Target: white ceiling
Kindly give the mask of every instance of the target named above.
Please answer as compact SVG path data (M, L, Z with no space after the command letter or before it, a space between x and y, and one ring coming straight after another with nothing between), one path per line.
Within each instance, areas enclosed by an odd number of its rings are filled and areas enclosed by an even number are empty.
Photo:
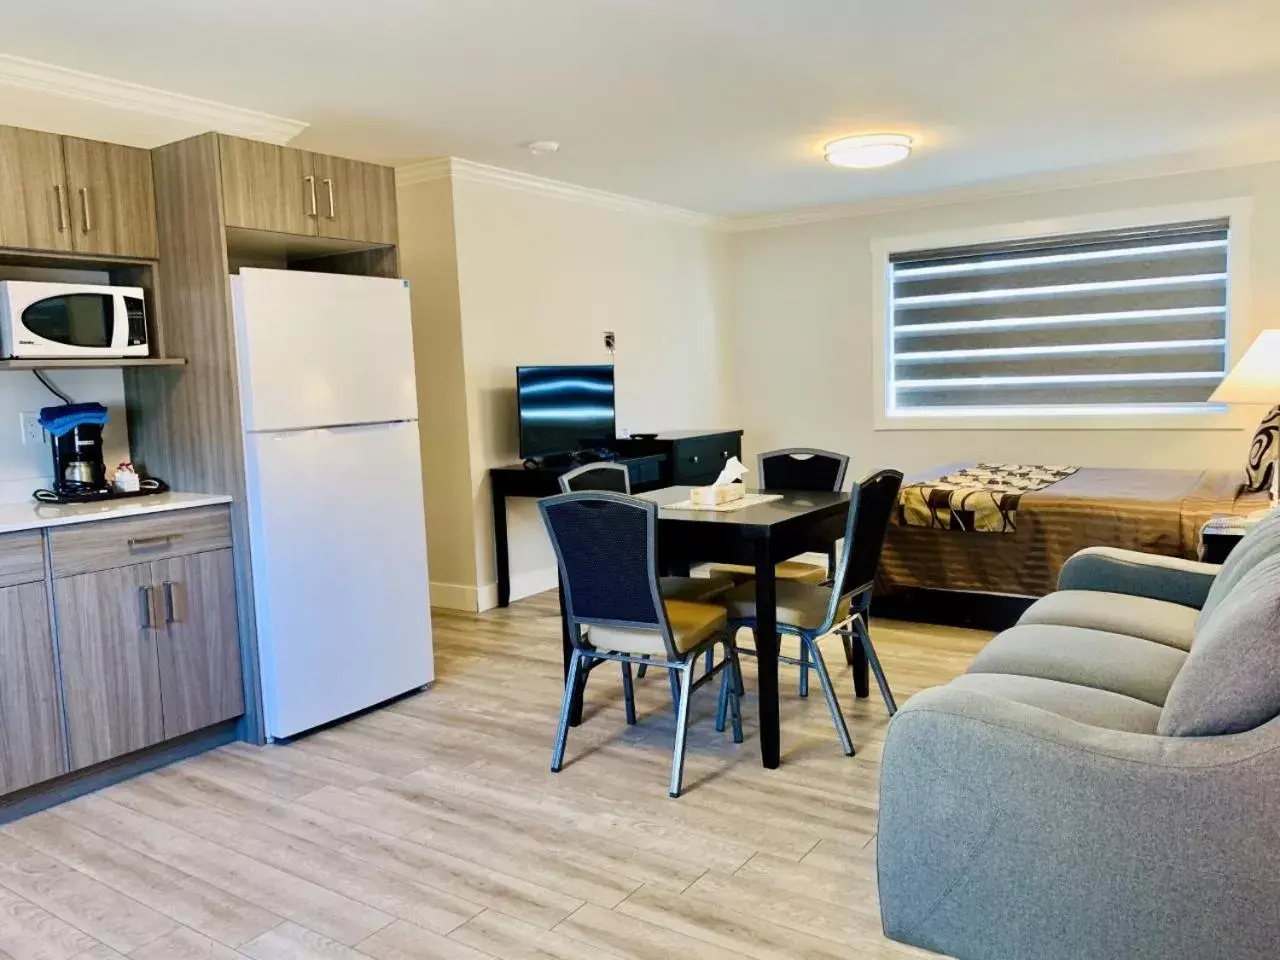
M1270 0L364 0L44 0L5 4L0 52L304 121L310 125L294 144L341 154L399 162L449 155L703 212L741 214L878 198L1176 154L1219 164L1280 157L1280 2ZM917 155L901 166L880 171L839 171L823 165L820 145L836 136L879 130L908 131L921 143ZM519 145L538 138L561 141L560 154L535 158ZM122 140L145 140L147 131L121 119Z

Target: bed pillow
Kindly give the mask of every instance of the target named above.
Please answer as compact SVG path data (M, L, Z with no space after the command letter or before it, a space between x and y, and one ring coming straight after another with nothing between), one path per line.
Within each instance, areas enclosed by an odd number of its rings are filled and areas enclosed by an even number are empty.
M1280 441L1280 405L1272 408L1259 424L1251 445L1245 472L1246 476L1245 492L1266 492L1270 490L1272 481L1272 472L1275 468L1275 461L1277 445Z

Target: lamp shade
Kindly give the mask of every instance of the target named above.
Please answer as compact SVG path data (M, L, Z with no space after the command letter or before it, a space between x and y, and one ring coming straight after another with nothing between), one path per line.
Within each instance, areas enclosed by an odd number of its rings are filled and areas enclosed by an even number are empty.
M1209 398L1212 402L1239 404L1275 405L1280 402L1280 330L1270 329L1262 331Z

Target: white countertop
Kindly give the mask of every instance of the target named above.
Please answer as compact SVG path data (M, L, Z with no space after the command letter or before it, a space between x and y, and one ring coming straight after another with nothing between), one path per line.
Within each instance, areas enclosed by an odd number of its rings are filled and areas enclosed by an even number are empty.
M12 532L172 511L228 503L232 501L230 496L222 495L170 492L120 500L81 504L54 505L33 502L0 504L0 533Z

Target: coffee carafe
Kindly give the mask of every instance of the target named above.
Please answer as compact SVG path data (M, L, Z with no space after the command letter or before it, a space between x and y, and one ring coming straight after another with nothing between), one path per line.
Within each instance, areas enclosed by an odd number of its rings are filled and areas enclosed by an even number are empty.
M102 426L97 424L80 424L66 433L51 438L54 472L54 487L61 494L82 494L106 489L106 471L103 453Z

